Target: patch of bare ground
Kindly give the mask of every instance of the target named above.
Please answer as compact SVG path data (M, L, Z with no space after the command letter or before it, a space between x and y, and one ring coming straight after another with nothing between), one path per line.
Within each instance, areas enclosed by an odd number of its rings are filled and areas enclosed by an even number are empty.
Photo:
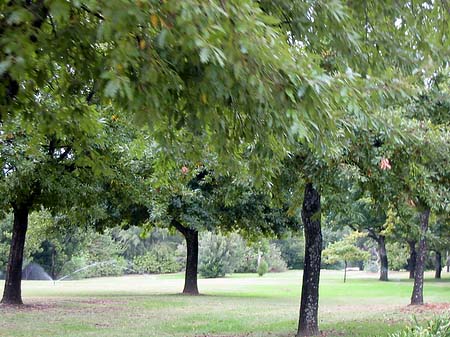
M18 305L4 304L0 304L0 312L4 313L9 312L25 312L40 311L44 311L54 309L58 307L58 303L45 303L41 302L43 303L37 303Z
M88 306L92 311L99 312L106 312L120 310L126 302L122 301L105 299L97 299L82 300L76 299L52 300L48 301L41 300L37 300L34 302L21 305L16 305L0 304L0 313L7 313L43 311L61 311L71 312L84 310Z
M408 313L420 313L418 314L425 313L431 313L435 314L450 313L450 303L425 303L427 304L419 305L408 305L408 306L401 309L401 312Z

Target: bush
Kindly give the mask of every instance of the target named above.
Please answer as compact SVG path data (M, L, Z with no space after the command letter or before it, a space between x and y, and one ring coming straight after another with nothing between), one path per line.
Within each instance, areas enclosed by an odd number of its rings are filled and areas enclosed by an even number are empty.
M140 273L157 273L155 274L171 273L180 271L182 267L180 263L176 260L176 254L175 250L171 249L166 245L162 244L158 244L153 246L150 251L143 255L133 258L133 270Z
M255 273L257 272L258 262L258 252L253 248L249 247L245 247L244 252L239 265L235 272L240 273Z
M377 273L379 271L379 267L377 262L375 261L365 261L364 264L364 271L375 273Z
M124 274L124 271L127 267L127 262L123 257L117 256L113 259L101 261L94 261L89 259L89 256L83 255L75 256L63 266L60 276L69 279L78 279L95 277L114 276L119 276Z
M206 278L224 277L226 273L232 273L238 268L241 263L244 254L245 244L242 238L236 234L232 234L228 237L221 235L216 235L209 232L201 235L200 244L199 271L202 276Z
M270 244L262 255L266 262L269 261L268 266L268 272L282 272L287 270L287 264L283 257L280 249L277 244ZM258 266L258 252L256 247L245 247L244 253L241 259L241 262L239 266L236 271L242 273L256 273Z
M287 268L292 269L303 269L304 257L304 252L305 248L303 239L290 234L287 238L283 239L275 240L273 241L281 251L281 256L286 263L287 264Z
M257 272L260 277L267 273L269 269L267 262L263 259L262 258L257 269Z
M283 258L280 250L277 246L276 244L270 244L269 250L265 256L265 260L270 261L268 265L268 270L271 272L283 272L287 270L287 264Z
M387 243L388 258L389 268L396 271L403 270L407 269L407 261L409 257L409 249L403 245L397 242L393 243Z
M76 279L92 277L113 276L118 276L123 275L127 267L127 262L121 255L123 248L120 243L112 239L108 231L103 234L92 232L86 233L87 237L86 243L83 247L84 249L75 255L67 262L63 266L60 273L62 277L70 275L70 279Z
M450 337L450 317L441 317L430 321L425 325L420 325L416 320L412 326L407 328L404 331L390 335L390 337Z

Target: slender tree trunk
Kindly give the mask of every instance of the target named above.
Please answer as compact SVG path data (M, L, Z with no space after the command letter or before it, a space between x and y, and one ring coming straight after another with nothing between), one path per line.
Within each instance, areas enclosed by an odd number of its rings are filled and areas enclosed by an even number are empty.
M383 235L379 235L378 240L378 249L380 260L380 275L379 280L382 281L388 281L388 260L385 242L385 238Z
M417 254L415 275L414 280L414 285L411 300L411 305L423 305L423 290L424 276L424 272L426 253L426 235L428 230L428 226L430 211L430 209L427 209L420 214L420 224L421 230L418 250Z
M56 278L56 250L55 246L51 245L52 252L51 255L51 276L54 281Z
M28 224L29 207L23 205L13 206L14 214L13 230L10 251L7 267L3 297L1 303L19 305L23 304L21 294L22 269L24 248L26 235Z
M344 283L346 283L347 269L347 261L344 261Z
M408 241L410 252L410 256L408 260L409 279L414 279L414 275L416 266L416 262L417 254L415 246L416 248L416 241L414 240L410 240Z
M302 210L302 219L304 227L305 239L305 255L301 298L300 313L297 337L302 336L314 336L319 335L318 320L319 281L320 277L321 256L322 246L322 239L320 215L320 209L321 205L319 192L309 182L305 187L304 199Z
M441 279L442 263L442 256L441 252L436 251L435 254L435 278L437 279Z

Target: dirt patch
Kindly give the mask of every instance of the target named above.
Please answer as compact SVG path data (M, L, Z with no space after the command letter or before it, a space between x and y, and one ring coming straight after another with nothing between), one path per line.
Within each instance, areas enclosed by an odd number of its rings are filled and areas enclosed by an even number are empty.
M408 306L401 309L400 311L406 313L446 313L444 312L450 313L450 303L427 303L423 305L408 305Z
M58 304L55 302L47 302L43 303L37 303L18 305L0 304L0 312L4 313L9 312L24 312L41 311L45 311L54 309L58 307Z
M39 311L58 311L73 312L85 310L87 306L92 311L99 312L114 311L122 309L125 301L92 298L84 300L74 299L69 299L49 301L42 301L40 300L33 303L28 303L21 305L14 305L0 304L0 313L20 313Z

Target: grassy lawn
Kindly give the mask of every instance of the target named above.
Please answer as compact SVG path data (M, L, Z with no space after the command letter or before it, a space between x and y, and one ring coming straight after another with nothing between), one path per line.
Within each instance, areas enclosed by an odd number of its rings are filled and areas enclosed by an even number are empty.
M252 274L239 274L220 279L199 279L199 287L203 295L195 297L179 295L183 285L182 274L154 276L130 276L58 282L42 281L23 281L24 308L0 307L0 336L52 337L63 336L130 337L147 336L294 336L298 318L301 271L291 271L278 274L268 274L261 278ZM450 289L450 275L443 272L444 280L434 281L429 273L425 286L425 299L428 304L422 309L407 307L412 287L406 273L390 273L391 282L378 282L377 275L360 272L350 272L348 282L343 284L341 272L323 271L320 293L320 325L328 337L357 336L386 336L406 325L413 316L423 318L450 313Z

